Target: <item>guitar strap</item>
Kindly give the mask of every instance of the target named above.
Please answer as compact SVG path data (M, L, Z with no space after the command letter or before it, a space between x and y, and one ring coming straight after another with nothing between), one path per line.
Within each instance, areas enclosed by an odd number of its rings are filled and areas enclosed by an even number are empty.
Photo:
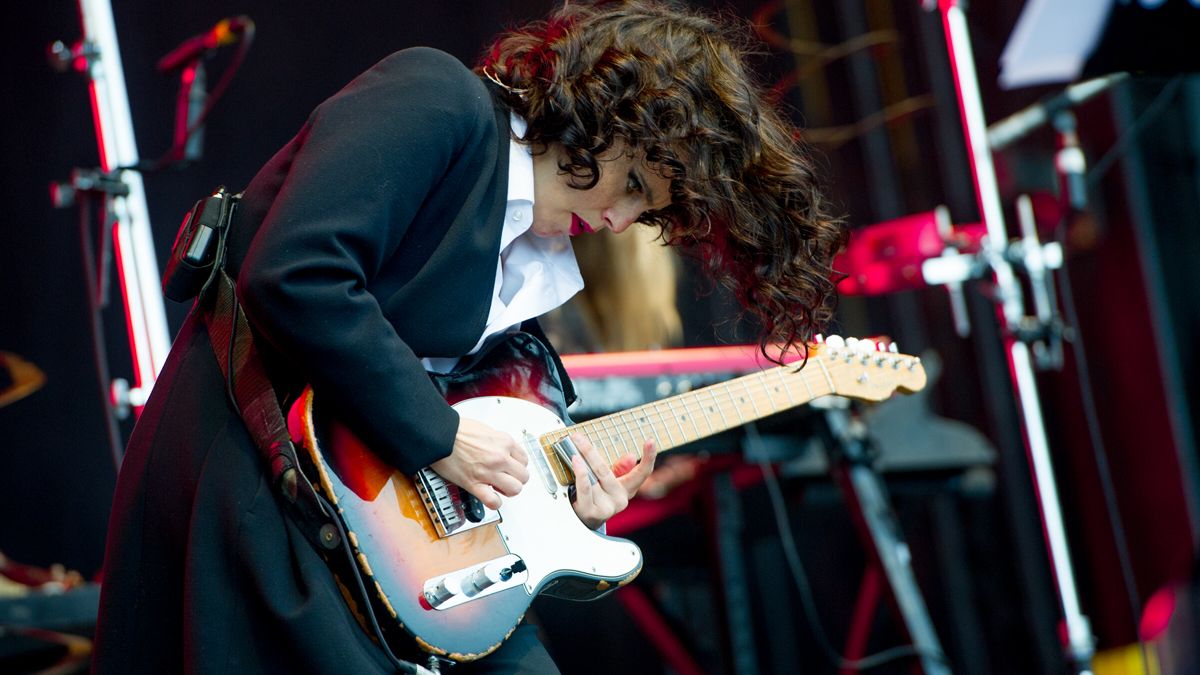
M264 461L272 487L283 499L285 507L302 533L318 550L331 551L341 545L339 530L316 493L311 482L303 475L295 447L290 437L276 392L267 375L254 344L251 329L237 299L234 282L223 269L218 269L216 278L200 301L200 309L208 327L210 341L226 382L227 392L247 427Z
M220 187L210 196L198 201L185 218L174 243L162 283L165 296L178 301L198 298L193 309L200 313L208 329L209 339L224 379L228 398L243 420L268 469L272 487L283 499L287 511L307 539L320 550L329 551L338 547L342 538L334 518L303 474L275 391L256 350L249 325L237 299L234 282L224 269L229 232L241 197Z
M373 632L378 644L399 672L417 675L436 675L440 661L430 654L428 668L400 659L393 653L374 618L367 593L347 545L345 531L332 512L332 506L317 494L312 484L304 475L275 391L255 348L250 327L236 295L235 284L222 267L222 257L219 253L215 276L202 292L198 306L208 327L210 341L226 382L227 394L238 410L269 471L268 477L275 492L282 497L286 513L316 549L330 554L341 547L347 555L346 568L355 580L370 624L362 627Z

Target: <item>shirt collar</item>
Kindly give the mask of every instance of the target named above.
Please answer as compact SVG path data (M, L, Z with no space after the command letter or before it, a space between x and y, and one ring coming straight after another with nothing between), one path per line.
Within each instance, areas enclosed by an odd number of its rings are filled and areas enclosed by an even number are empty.
M533 161L530 146L524 143L518 142L517 138L523 137L527 129L527 122L515 113L510 113L510 127L514 139L510 142L508 194L507 199L510 203L517 200L523 200L532 204L534 200L534 176Z

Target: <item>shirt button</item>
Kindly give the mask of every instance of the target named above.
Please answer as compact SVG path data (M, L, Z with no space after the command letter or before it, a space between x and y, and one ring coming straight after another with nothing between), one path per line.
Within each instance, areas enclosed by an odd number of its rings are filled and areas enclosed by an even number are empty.
M524 215L522 210L518 209L513 212L512 217L513 221L518 221L522 219L523 215Z

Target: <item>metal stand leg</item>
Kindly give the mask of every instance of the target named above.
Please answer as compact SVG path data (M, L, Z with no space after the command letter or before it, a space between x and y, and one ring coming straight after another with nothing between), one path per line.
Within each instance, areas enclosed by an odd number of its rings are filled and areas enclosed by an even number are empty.
M130 409L140 411L164 363L171 343L142 175L131 167L138 165L139 159L110 0L78 0L85 38L71 49L59 42L51 46L51 63L61 70L75 69L86 73L90 80L91 97L101 164L100 170L76 170L70 180L56 185L53 200L57 207L71 206L76 192L89 192L104 195L106 213L110 212L115 259L119 272L119 285L123 298L133 366L133 387L123 379L112 381L114 404L108 410L118 412ZM100 369L107 372L107 364L100 364Z
M741 502L732 477L727 471L714 476L712 486L714 501L713 518L715 545L719 563L730 644L733 672L739 675L753 675L759 672L753 626L752 614L742 542L743 523Z
M1091 674L1094 649L1089 622L1081 609L1055 482L1049 444L1041 416L1041 409L1029 346L1021 341L1020 328L1025 317L1022 286L1002 246L1008 239L998 184L987 139L982 104L968 29L962 0L921 0L926 8L940 13L962 117L964 135L976 188L980 211L991 242L985 255L993 276L999 313L1007 333L1005 339L1015 392L1020 404L1027 452L1032 469L1050 561L1053 569L1066 632L1066 651L1076 673Z
M831 472L842 487L873 555L884 573L902 619L914 646L918 651L921 665L926 675L949 675L950 671L912 570L910 550L905 542L881 479L871 466L870 447L865 426L843 409L830 409L825 412L826 427L823 433L831 455L830 462Z

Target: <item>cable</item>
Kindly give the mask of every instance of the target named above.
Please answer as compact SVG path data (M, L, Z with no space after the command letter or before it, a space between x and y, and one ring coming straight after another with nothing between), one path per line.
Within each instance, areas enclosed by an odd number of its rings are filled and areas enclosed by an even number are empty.
M1087 175L1088 185L1095 185L1138 137L1147 125L1154 120L1164 111L1184 82L1184 76L1180 75L1174 78L1163 87L1153 100L1105 153L1092 166Z
M1080 396L1106 511L1113 535L1119 566L1133 618L1135 634L1141 652L1144 675L1150 675L1150 666L1146 645L1138 631L1142 607L1141 599L1136 586L1127 540L1118 505L1104 441L1101 432L1084 341L1078 328L1080 324L1075 306L1072 285L1065 268L1060 276L1059 288L1067 325L1076 327L1075 339L1071 342L1077 354L1075 361ZM1057 227L1056 238L1061 244L1065 239L1065 219Z
M317 497L322 508L338 530L342 544L340 548L346 556L346 562L355 583L360 598L364 604L362 614L366 616L370 624L371 631L385 655L398 672L413 675L428 675L431 671L418 665L401 659L393 653L379 625L369 596L350 547L349 538L340 518L336 517L333 506L318 492Z
M935 101L931 95L916 95L887 106L851 124L825 127L808 127L800 133L806 141L815 145L823 145L832 150L880 126L889 125L923 110L935 108Z
M866 670L880 666L902 658L926 656L945 662L945 654L928 652L913 645L896 646L855 660L847 659L833 647L819 616L809 580L801 562L780 486L769 461L764 459L758 462L771 503L778 532L793 580L800 595L802 605L814 636L829 662L838 669ZM753 445L761 445L761 440L755 424L745 424L748 441Z
M180 158L189 140L204 124L217 103L222 97L241 66L253 42L255 34L255 26L252 20L245 18L243 32L237 49L221 77L211 91L203 108L181 138L176 140L166 151L155 160L151 161L142 160L133 165L119 168L149 173L160 171L170 167L184 168L189 162L182 162Z
M1128 542L1120 512L1106 449L1101 431L1085 344L1080 333L1077 329L1072 343L1077 353L1076 372L1081 401L1103 500L1113 537L1119 566L1130 609L1144 673L1150 675L1149 654L1138 630L1143 605L1136 585ZM1184 83L1184 76L1176 76L1168 82L1114 143L1092 166L1087 175L1088 186L1096 186L1107 172L1149 125L1165 111ZM1065 272L1059 276L1061 282L1060 291L1067 325L1080 326L1070 275ZM1056 228L1055 239L1063 244L1066 239L1066 218Z

